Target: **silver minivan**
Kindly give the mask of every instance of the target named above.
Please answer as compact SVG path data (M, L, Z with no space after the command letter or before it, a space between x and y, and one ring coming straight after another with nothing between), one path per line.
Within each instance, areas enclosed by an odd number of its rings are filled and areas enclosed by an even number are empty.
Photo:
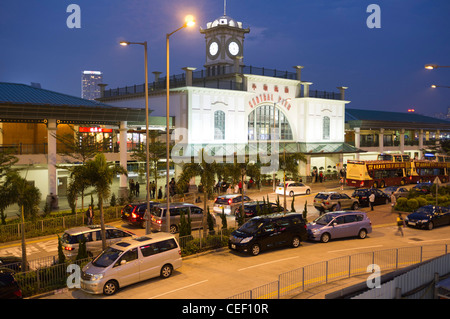
M188 203L170 203L170 233L174 234L178 232L179 228L180 220L181 213L183 212L187 219L189 213L191 220L191 229L202 228L203 214L204 214L203 209L195 205ZM167 204L160 204L152 207L151 214L151 226L153 231L164 231L167 229L166 212L167 208ZM215 226L216 222L214 214L211 214Z
M86 249L89 257L93 257L102 252L101 225L89 225L87 226L83 226L71 228L64 232L61 238L62 246L64 255L70 259L77 257L79 246L83 236L86 242ZM125 238L135 236L134 233L111 226L105 225L106 235L106 242L108 246Z
M177 241L173 235L165 233L154 234L131 238L121 241L109 247L83 268L81 276L81 289L89 293L111 295L117 292L118 289L137 282L160 276L163 278L169 278L174 270L180 268L182 264L181 251Z
M315 219L313 222L308 224L307 227L308 235L309 239L325 243L332 239L350 237L358 237L362 239L366 238L367 234L371 233L372 231L371 221L367 216L365 212L355 211L338 211L324 214Z

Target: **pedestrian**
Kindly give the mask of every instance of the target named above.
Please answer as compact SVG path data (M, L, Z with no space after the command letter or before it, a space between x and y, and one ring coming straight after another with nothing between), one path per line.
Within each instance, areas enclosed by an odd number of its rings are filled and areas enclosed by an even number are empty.
M340 190L344 190L344 180L342 176L340 179Z
M156 186L155 181L152 181L151 188L151 195L153 199L156 199Z
M162 199L163 195L162 191L162 187L161 185L158 191L158 199Z
M139 196L140 190L140 186L138 182L139 181L136 181L135 186L135 192L137 197Z
M321 184L323 181L323 173L321 170L319 174L319 180Z
M92 205L89 205L89 207L87 211L86 212L87 221L87 225L92 225L93 223L94 213Z
M375 210L373 208L375 200L375 194L372 190L370 197L369 195L369 201L371 209L371 211Z
M129 181L130 194L133 195L135 194L135 184L133 179L131 179L130 183Z
M226 191L227 196L228 194L232 194L233 192L231 185L230 183Z
M340 201L338 201L334 208L334 211L341 211L341 205Z
M404 219L402 217L401 213L399 213L397 219L397 224L398 228L396 234L400 233L402 237L404 236L403 229L403 228L405 225Z
M396 197L392 191L390 198L391 202L391 206L392 208L391 210L393 213L394 209L394 208L396 204Z

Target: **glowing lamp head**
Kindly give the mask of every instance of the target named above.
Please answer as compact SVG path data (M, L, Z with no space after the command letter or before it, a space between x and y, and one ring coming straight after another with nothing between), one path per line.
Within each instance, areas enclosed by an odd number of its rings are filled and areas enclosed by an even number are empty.
M431 85L431 88L436 88L438 86L434 85Z
M189 15L185 17L185 24L187 27L191 27L195 25L195 20L193 16L191 15Z
M426 69L430 69L431 70L437 68L437 65L433 64L426 64L425 67Z
M121 46L125 46L129 45L129 42L123 41L121 41L120 44Z

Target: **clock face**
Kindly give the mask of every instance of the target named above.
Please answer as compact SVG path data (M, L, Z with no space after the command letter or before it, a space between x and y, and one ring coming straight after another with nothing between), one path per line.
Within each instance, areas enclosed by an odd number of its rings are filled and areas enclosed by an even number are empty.
M219 47L217 42L212 42L209 47L209 52L211 56L215 56L218 53Z
M229 43L228 49L230 54L234 56L236 56L239 52L239 46L237 42L233 41Z

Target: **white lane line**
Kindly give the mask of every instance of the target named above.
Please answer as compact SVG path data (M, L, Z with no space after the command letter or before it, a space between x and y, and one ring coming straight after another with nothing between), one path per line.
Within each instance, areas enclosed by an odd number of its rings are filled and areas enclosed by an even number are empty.
M277 260L269 262L259 264L248 267L242 268L237 270L240 271L249 269L266 265L283 261L292 259L299 258L299 256L294 256L296 257L293 257L282 259Z
M149 299L154 299L159 297L165 295L178 291L184 289L197 285L201 284L208 281L209 280L206 280L202 281L189 285L176 289L173 290L165 293L161 294L148 298Z
M338 250L328 251L328 253L340 252L345 251L352 250L363 249L379 247L381 247L384 245L374 245L376 246L371 246L361 247L353 248Z

